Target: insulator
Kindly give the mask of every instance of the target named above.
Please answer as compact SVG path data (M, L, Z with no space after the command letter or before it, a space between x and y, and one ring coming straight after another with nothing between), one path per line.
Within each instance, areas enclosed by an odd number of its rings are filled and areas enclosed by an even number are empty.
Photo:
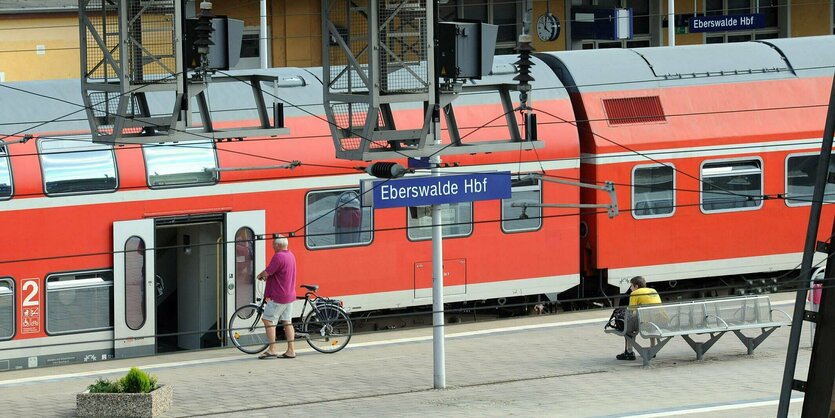
M367 167L366 172L371 175L378 178L394 178L399 177L406 173L408 170L398 163L388 162L377 162Z
M512 80L519 82L520 100L520 109L529 109L527 102L528 98L527 92L531 90L529 83L535 80L530 73L530 67L534 64L531 58L531 53L534 49L530 41L521 39L516 49L519 53L519 58L514 64L518 67L519 72Z

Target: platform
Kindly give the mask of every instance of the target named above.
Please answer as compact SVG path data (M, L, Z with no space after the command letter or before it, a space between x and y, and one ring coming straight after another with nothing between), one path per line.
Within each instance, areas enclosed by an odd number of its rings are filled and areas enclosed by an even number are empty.
M0 403L4 416L75 416L75 395L98 377L119 378L133 365L157 375L161 383L174 386L174 405L166 417L203 416L308 417L351 416L368 417L485 416L592 417L723 416L764 417L775 416L790 329L781 327L750 356L732 338L718 342L704 361L697 361L684 340L673 339L647 369L638 361L617 361L614 356L623 350L623 340L602 332L610 310L600 310L516 318L446 326L446 390L433 390L431 328L357 334L344 351L330 355L314 352L303 342L298 345L296 359L259 360L231 348L0 373ZM811 352L808 325L802 336L797 375L805 379ZM772 295L775 307L790 312L793 294ZM795 391L790 416L801 416L801 395Z

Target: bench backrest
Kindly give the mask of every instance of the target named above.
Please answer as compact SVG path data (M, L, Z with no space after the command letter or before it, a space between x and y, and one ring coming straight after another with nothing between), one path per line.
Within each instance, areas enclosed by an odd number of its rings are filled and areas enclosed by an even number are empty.
M636 311L638 330L643 336L654 336L675 333L691 332L696 333L722 329L728 327L754 325L772 322L770 299L766 296L745 296L657 305L639 306Z

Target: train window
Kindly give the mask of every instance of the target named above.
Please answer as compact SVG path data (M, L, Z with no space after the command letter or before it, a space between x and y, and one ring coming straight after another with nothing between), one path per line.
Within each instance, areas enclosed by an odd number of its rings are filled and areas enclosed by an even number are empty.
M704 163L701 170L701 209L705 212L719 212L741 210L753 210L762 206L762 189L763 191L761 161L757 160L746 160L742 161L729 161Z
M11 178L11 168L8 155L4 146L0 146L0 200L9 199L12 195L13 191Z
M43 174L44 190L47 195L59 195L116 191L118 186L117 173L114 152L112 146L97 144L91 142L79 140L40 139L38 142L40 159Z
M632 176L632 215L636 218L651 218L672 216L675 208L674 180L675 182L674 167L670 165L656 165L635 167Z
M473 207L472 202L466 202L462 203L446 204L441 205L442 233L444 238L467 236L471 234L473 230ZM431 211L429 206L423 206L419 207L409 207L407 212L408 216L408 238L411 240L422 240L431 239L432 235L432 220Z
M790 155L786 161L786 197L785 201L788 206L797 206L810 205L813 193L819 154L808 154L804 155ZM825 190L824 201L831 202L835 202L835 184L827 183ZM835 172L835 160L830 160L829 173Z
M235 239L235 277L236 309L250 303L255 300L255 267L254 263L255 247L255 236L253 230L247 227L243 227L236 232Z
M4 279L0 279L0 340L11 339L15 333L15 310L14 287L14 282L10 279L6 278Z
M541 185L539 179L522 178L512 180L511 189L511 199L502 199L502 220L501 227L504 232L511 232L530 231L539 229L542 224L542 220L541 215L542 211L541 207L517 207L512 205L520 203L529 203L542 204Z
M46 329L49 334L58 334L108 329L113 327L112 317L113 299L113 271L97 271L93 272L52 274L46 278Z
M126 241L125 246L124 260L125 290L125 322L128 327L133 330L137 330L141 328L145 321L146 317L145 301L146 297L145 292L145 270L146 266L145 257L145 247L144 240L134 235Z
M172 144L149 144L143 145L143 151L148 179L148 185L152 188L178 187L185 186L215 184L218 180L217 172L212 171L218 167L214 143L210 141L191 141Z
M370 244L373 238L373 211L367 207L362 209L359 199L359 189L343 189L339 190L314 191L309 192L306 197L306 234L305 242L308 248L314 249L351 246Z

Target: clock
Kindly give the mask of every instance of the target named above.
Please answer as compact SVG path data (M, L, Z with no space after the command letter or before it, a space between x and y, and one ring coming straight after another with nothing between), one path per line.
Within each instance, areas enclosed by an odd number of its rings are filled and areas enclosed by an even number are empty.
M557 39L560 33L560 29L561 29L559 21L554 15L549 12L548 13L541 15L537 20L536 28L539 39L543 41L553 41Z

